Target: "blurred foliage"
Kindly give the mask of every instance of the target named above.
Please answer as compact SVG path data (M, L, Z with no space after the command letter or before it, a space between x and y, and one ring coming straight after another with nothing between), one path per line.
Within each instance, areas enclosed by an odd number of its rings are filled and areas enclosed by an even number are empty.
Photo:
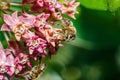
M119 11L120 4L120 0L78 0L76 1L80 1L81 4L78 10L79 10L79 14L76 14L77 19L75 20L71 19L74 23L74 25L77 29L77 36L76 40L73 41L68 43L66 42L64 46L59 50L57 54L50 59L45 60L45 61L47 64L47 68L46 70L39 80L120 80L120 46L119 48L120 42L120 35L119 37L120 31L120 9ZM6 42L3 36L2 32L0 32L0 42L1 40L3 44L6 44ZM12 5L11 9L19 11L21 11L21 7L13 6ZM0 26L3 23L2 18L0 18ZM17 0L10 0L13 1L19 1ZM26 9L27 10L28 10L27 6Z

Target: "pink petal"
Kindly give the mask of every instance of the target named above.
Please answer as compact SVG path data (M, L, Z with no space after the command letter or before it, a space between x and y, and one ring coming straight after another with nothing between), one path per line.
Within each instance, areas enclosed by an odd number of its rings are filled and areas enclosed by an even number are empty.
M39 47L37 50L38 52L43 53L44 49L43 51L43 48Z
M34 51L35 50L30 47L29 49L29 53L32 54L33 54Z
M0 74L0 80L2 80L4 78L4 74Z
M37 0L37 4L41 7L45 6L44 5L43 0Z
M18 70L20 71L24 68L23 67L22 65L17 65Z
M27 14L28 13L24 13L22 14L24 15L19 17L20 21L30 26L29 28L32 28L33 24L35 21L35 16Z
M15 22L14 22L12 17L10 15L4 14L4 20L7 25L15 25Z
M49 9L50 11L55 12L55 7L54 6L50 6Z
M6 64L13 65L14 65L14 58L12 54L11 52L11 54L7 56L6 63Z
M19 62L19 57L16 57L14 61L15 63L15 64Z
M50 42L53 47L55 47L55 42Z
M55 7L57 8L61 8L62 6L62 4L58 3L57 3Z
M71 18L76 19L73 13L68 13L68 14Z
M37 20L34 24L35 27L39 27L40 26L40 22L38 21Z
M14 67L10 67L8 72L6 73L10 76L12 76L15 71Z
M13 13L12 12L12 17L15 22L15 23L19 23L18 12L17 11Z
M28 60L27 65L30 67L32 67L32 65Z
M11 31L10 26L6 25L8 24L3 24L1 28L1 31Z
M21 53L19 55L20 58L24 57L24 55L25 54Z
M32 33L34 32L28 31L23 35L21 36L25 39L29 39L25 42L30 43L31 42L30 38L31 38L36 34Z
M15 37L17 41L20 41L21 37L21 35L19 34L15 34Z
M44 14L44 16L45 20L49 18L50 14Z
M0 65L4 63L3 62L7 61L6 60L6 56L5 53L3 49L0 49ZM1 64L1 62L2 62L2 63Z

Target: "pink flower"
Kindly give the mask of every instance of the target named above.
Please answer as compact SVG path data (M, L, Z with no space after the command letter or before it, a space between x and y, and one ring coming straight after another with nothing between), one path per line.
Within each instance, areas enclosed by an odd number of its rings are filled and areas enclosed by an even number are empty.
M58 41L62 40L62 37L59 33L63 30L55 28L49 28L51 29L47 29L46 32L46 39L48 42L49 43L53 46L55 47L55 45L56 41L60 42Z
M42 7L44 6L44 1L42 0L38 0L36 1L39 6Z
M57 2L57 0L44 0L45 5L48 9L49 11L53 12L57 11L55 10L62 7L60 3Z
M43 13L41 14L36 17L36 20L34 24L36 30L39 31L40 36L39 34L39 36L43 38L45 37L45 29L47 29L51 27L51 25L50 27L48 23L47 22L48 17L49 19L50 14Z
M36 17L36 19L35 24L34 22L35 27L44 27L46 23L46 20L49 18L50 14L42 13Z
M41 10L45 7L44 5L44 1L42 0L36 0L33 4L31 8L32 11L40 12L38 11Z
M21 70L22 72L22 70L26 64L30 67L32 66L29 60L30 56L24 53L19 53L15 58L14 62L17 69L16 74L20 72Z
M45 6L47 6L50 11L55 12L55 8L57 7L55 7L57 3L57 1L55 0L44 0L45 4Z
M56 12L55 11L56 8L60 8L62 6L55 0L36 0L36 2L34 2L32 7L31 8L32 11L40 12L40 10L47 10L52 12Z
M67 4L65 5L63 5L62 10L63 15L64 13L68 13L68 14L70 17L75 19L74 13L75 15L76 12L76 8L81 4L79 2L75 2L75 0L72 0L70 3L69 0L65 0Z
M5 77L4 76L6 72L9 76L12 76L15 70L14 67L15 69L14 64L14 58L11 52L7 49L0 48L0 79L4 79Z
M35 52L39 52L42 57L45 57L46 55L46 51L45 50L47 46L46 42L47 43L46 41L42 39L37 36L32 36L30 39L26 40L27 45L29 48L29 53L32 54Z
M11 16L7 14L4 15L4 20L6 24L3 24L1 28L2 31L11 31L15 33L15 36L18 41L22 38L20 37L25 37L25 34L30 30L28 29L32 28L31 24L35 22L31 22L34 21L34 18L27 15L26 19L25 16L23 19L23 16L18 17L17 13L18 14L19 13L15 12L14 13L13 12Z
M35 18L37 18L33 15L31 15L23 11L22 14L22 16L19 16L19 18L21 22L30 26L33 26L34 21L35 23Z
M58 49L58 48L62 46L60 43L63 39L63 36L59 33L63 30L56 28L51 28L53 27L50 28L45 30L46 34L45 35L45 39L47 40L48 44L49 54L50 56L56 53Z
M29 60L30 58L30 56L24 52L25 50L24 46L22 45L17 41L9 41L9 47L14 55L15 57L14 63L16 68L15 73L16 74L18 74L25 66L27 63L27 66L31 67L31 64Z

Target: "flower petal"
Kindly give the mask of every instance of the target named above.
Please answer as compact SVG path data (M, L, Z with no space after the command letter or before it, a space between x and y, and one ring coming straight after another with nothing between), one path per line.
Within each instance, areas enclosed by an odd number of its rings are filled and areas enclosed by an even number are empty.
M16 40L19 41L20 41L21 37L22 36L18 33L16 33L15 36Z
M18 70L20 71L24 68L23 67L22 65L17 65Z
M0 74L0 80L2 80L4 78L4 74Z
M29 67L32 67L32 63L31 65L30 61L28 61L27 64Z
M37 50L38 52L43 53L44 49L43 51L43 48L39 47Z
M7 73L9 76L12 76L15 71L14 67L10 67Z
M4 14L4 20L7 25L12 25L10 26L15 25L15 22L14 22L12 17L10 15Z
M3 24L1 28L1 31L13 31L9 28L11 27L6 24Z
M29 48L29 53L32 54L33 54L34 51L35 50L30 47Z
M18 12L17 11L13 13L12 12L12 17L15 22L15 23L19 23Z

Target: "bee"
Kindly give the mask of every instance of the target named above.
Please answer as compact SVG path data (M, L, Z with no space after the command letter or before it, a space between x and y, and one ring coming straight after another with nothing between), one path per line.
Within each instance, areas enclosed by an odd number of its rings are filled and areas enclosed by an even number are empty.
M65 41L70 41L75 39L76 37L76 29L73 25L72 21L68 20L70 19L64 18L62 20L62 31L64 38Z
M46 64L39 64L35 66L31 69L31 70L24 73L24 78L27 80L37 80L41 75L44 71L46 67Z

